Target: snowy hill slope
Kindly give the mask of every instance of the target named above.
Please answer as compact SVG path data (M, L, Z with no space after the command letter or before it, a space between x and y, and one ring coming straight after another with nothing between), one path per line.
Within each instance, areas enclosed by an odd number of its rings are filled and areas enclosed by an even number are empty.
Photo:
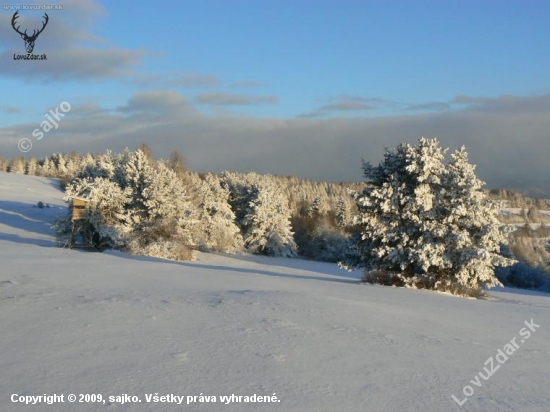
M369 411L547 411L550 404L550 315L550 296L508 289L492 292L493 299L475 301L430 292L360 285L355 274L344 273L333 265L300 260L202 254L192 263L131 256L116 252L94 253L56 248L50 224L67 210L54 180L0 172L0 411ZM188 404L148 403L145 394L214 395L217 402ZM488 380L478 377L489 357L495 357L514 337L519 347ZM12 395L65 394L65 403L28 405L11 402ZM221 403L220 395L274 395L280 403ZM68 394L102 394L107 403L68 403ZM522 344L519 332L531 319L540 326ZM124 394L140 397L138 403L108 402L108 397ZM464 401L463 387L470 386L474 392L460 408L451 396ZM32 207L39 201L53 205L43 209Z

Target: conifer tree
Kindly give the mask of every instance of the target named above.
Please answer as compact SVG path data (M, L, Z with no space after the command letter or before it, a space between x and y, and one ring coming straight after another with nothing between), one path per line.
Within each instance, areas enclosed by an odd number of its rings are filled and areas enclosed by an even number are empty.
M10 173L23 174L25 174L26 165L25 158L23 157L18 157L11 160L8 167Z
M507 260L498 255L500 244L506 242L506 236L498 227L496 215L498 211L481 189L483 184L475 176L473 166L468 163L464 148L452 155L453 161L447 166L443 160L446 149L442 149L436 139L421 138L418 145L402 144L392 151L387 150L383 161L377 167L364 162L364 170L368 186L356 199L359 212L355 223L361 226L361 232L353 238L355 257L346 261L347 267L365 267L367 271L383 271L399 279L401 284L434 288L456 284L474 289L483 286L492 286L499 283L494 274L495 266L508 264Z
M28 175L36 175L37 173L38 162L34 156L32 156L27 160L26 164L26 168L25 173Z
M247 249L255 253L273 256L294 257L297 253L297 248L293 237L293 233L291 227L291 212L289 208L287 199L271 185L265 181L252 187L250 191L252 195L250 200L246 209L246 214L242 222L245 229L244 234L244 243Z
M498 220L499 205L488 197L483 190L484 183L475 176L475 166L468 162L468 155L464 146L452 154L452 160L447 167L443 180L444 186L441 201L446 211L446 216L443 222L447 230L444 240L452 265L452 271L449 277L451 282L455 282L473 288L484 286L490 287L500 284L494 275L495 268L508 266L515 262L500 255L502 245L506 245L511 228L502 226Z
M240 250L243 246L242 236L236 222L236 217L229 203L229 191L227 187L222 187L220 180L215 175L208 174L202 179L198 178L194 179L192 183L196 191L194 195L197 203L198 217L199 222L196 236L199 247L206 251L233 252Z

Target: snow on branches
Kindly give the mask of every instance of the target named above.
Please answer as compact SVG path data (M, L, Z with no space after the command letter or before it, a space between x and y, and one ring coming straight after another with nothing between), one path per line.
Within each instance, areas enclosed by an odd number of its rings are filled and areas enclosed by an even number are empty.
M435 288L457 285L474 289L494 286L500 284L494 273L495 267L508 265L512 262L500 255L500 246L507 241L506 230L501 229L497 218L498 208L482 190L484 183L475 176L475 167L470 164L464 147L451 154L452 159L447 165L444 161L446 149L440 148L438 140L421 138L418 145L402 144L392 151L386 150L383 161L377 167L365 162L363 167L368 187L355 197L359 212L355 222L362 230L352 239L356 255L343 264L348 267L364 267L367 271L384 271L397 279L397 284Z

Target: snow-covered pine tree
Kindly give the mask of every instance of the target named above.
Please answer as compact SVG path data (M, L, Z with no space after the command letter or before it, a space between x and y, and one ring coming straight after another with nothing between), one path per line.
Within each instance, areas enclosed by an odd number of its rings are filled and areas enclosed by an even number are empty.
M139 193L139 199L146 208L146 214L148 221L167 218L171 219L188 218L196 218L194 208L187 193L186 189L175 173L162 163L158 163L155 168L145 169L147 174L145 176L141 193Z
M95 163L95 159L93 155L90 153L86 153L83 157L82 155L81 167L84 167L90 164L91 164Z
M38 164L36 158L33 156L32 156L27 160L26 164L26 168L25 173L28 175L36 175L37 171Z
M144 191L150 183L150 178L153 173L153 168L148 157L142 150L139 149L134 152L125 151L117 165L114 175L114 181L124 190L128 188L132 191L131 200L128 208L135 224L139 225L148 220L149 216L148 209L145 203Z
M25 158L23 157L19 157L12 159L9 163L9 172L12 173L21 174L25 174L26 164Z
M358 195L356 200L359 212L355 223L361 226L361 234L355 238L354 246L357 250L357 260L351 265L398 273L404 273L411 276L428 263L418 255L420 243L424 242L427 230L426 223L434 222L432 216L436 211L433 207L434 194L440 189L440 179L444 171L443 159L444 155L436 140L421 139L418 147L407 144L401 144L393 151L386 150L384 161L375 167L365 162L363 168L368 183L363 193Z
M363 193L358 195L356 201L360 213L355 223L360 225L361 233L354 237L355 258L346 262L347 267L365 267L367 271L384 271L394 283L432 288L452 283L476 289L481 286L491 286L498 283L492 270L494 266L482 268L480 272L471 271L473 258L467 258L471 252L462 249L465 234L456 220L458 213L463 213L462 226L469 222L476 222L469 226L473 237L482 237L482 241L476 244L475 255L484 262L505 263L497 258L494 246L505 239L494 231L495 216L488 205L482 210L475 206L483 194L478 188L479 183L460 153L454 155L455 161L447 167L444 162L444 151L436 139L422 139L417 146L402 143L393 151L386 151L384 161L375 167L364 162L364 170L368 183ZM457 189L469 182L468 190L475 190L474 198L470 201L467 192ZM475 233L475 227L484 228ZM460 204L459 212L454 209ZM490 234L483 236L488 229Z
M220 183L223 188L229 190L229 203L236 217L238 225L242 227L242 222L247 212L248 205L254 195L254 191L253 189L261 177L253 172L245 175L223 171L220 175Z
M112 180L115 172L116 163L116 159L109 150L105 153L95 157L95 158L90 155L85 156L81 162L81 169L75 174L79 178L89 178L94 179L100 177Z
M295 243L291 226L291 212L286 192L273 176L267 175L262 176L255 173L242 174L223 172L220 177L222 187L227 187L230 193L229 202L235 214L243 236L245 247L250 251L254 253L276 256L295 256L297 248Z
M452 154L452 161L448 164L443 180L444 191L440 199L446 212L446 216L443 221L447 229L445 240L446 249L452 263L452 270L449 277L450 281L472 288L496 286L500 284L495 275L495 267L503 267L511 265L515 262L500 255L501 246L508 244L508 235L512 229L506 226L502 227L498 219L499 205L488 197L482 189L485 183L475 176L475 166L468 162L468 155L464 146Z
M220 179L214 175L208 174L203 179L193 176L191 181L195 190L194 197L197 206L199 223L196 235L197 243L200 249L207 251L234 252L242 249L243 242L240 230L236 223L236 217L229 203L229 191L227 187L222 187Z
M197 223L196 210L191 202L183 184L176 174L162 163L158 163L153 167L144 153L139 149L127 158L127 162L121 164L125 186L132 190L132 198L129 209L134 223L134 235L129 248L135 253L179 260L190 259L193 255L191 248L195 243L193 236L194 228Z
M56 176L55 164L53 162L50 157L45 158L39 162L39 165L37 169L37 175L40 176L48 177L52 177Z
M166 166L170 169L175 172L178 177L183 181L186 176L185 176L187 169L183 155L177 150L173 150L168 158L165 162Z
M312 203L308 210L308 215L310 218L314 218L323 215L326 211L322 200L320 197L316 197Z
M80 157L74 154L67 159L65 168L66 170L66 177L71 178L75 176L80 169L82 165Z
M67 159L64 157L66 156L61 153L57 153L52 156L54 164L55 164L56 172L56 177L67 177L68 175L68 171L66 163L67 163Z
M267 179L265 179L248 189L251 196L246 209L246 213L242 221L244 232L243 237L246 248L254 253L275 256L292 257L297 255L297 248L293 236L291 225L291 211L288 205L288 199Z

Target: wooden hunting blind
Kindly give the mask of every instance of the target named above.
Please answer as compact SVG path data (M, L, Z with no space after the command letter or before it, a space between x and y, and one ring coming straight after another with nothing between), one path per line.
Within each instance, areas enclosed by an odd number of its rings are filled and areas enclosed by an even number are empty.
M72 208L71 210L72 230L69 247L72 248L88 248L93 247L93 238L92 240L93 233L92 228L88 220L89 199L78 197L70 197Z
M89 200L84 198L76 197L72 197L72 221L78 220L85 219L88 217L88 208Z

